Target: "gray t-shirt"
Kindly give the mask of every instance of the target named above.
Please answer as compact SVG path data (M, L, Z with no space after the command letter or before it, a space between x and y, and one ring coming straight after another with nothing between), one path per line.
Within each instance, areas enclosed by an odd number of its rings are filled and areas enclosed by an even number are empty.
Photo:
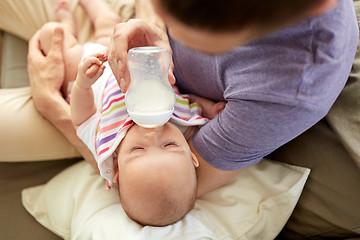
M193 138L193 143L196 149L203 158L214 167L225 170L231 170L240 169L259 162L262 158L309 128L325 116L345 85L354 59L358 38L358 27L354 8L352 0L340 0L336 8L325 14L317 17L307 19L298 24L276 32L262 39L237 48L230 52L220 55L212 56L193 51L173 39L170 39L175 67L174 71L177 81L177 85L182 93L192 93L217 101L227 101L226 108L214 119L204 126L200 130Z

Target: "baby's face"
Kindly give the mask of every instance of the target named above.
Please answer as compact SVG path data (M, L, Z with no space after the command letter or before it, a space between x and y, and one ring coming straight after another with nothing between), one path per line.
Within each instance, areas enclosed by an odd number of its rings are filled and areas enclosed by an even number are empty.
M191 151L187 142L180 130L170 123L167 123L161 127L150 129L144 128L134 125L130 128L119 146L118 159L118 169L119 173L118 178L120 195L124 204L126 202L132 205L131 208L136 209L143 215L147 213L151 216L157 214L157 211L163 206L155 206L159 201L160 196L166 196L172 201L184 203L184 208L189 205L193 204L196 194L197 186L195 168L198 164L196 157Z

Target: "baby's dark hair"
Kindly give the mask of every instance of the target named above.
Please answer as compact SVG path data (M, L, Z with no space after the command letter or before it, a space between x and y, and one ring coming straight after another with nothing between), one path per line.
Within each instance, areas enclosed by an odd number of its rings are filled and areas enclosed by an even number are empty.
M191 27L218 32L236 31L248 26L255 26L259 27L270 28L299 17L308 10L322 3L324 0L243 0L226 0L222 1L216 0L159 0L161 5L168 13L181 22Z

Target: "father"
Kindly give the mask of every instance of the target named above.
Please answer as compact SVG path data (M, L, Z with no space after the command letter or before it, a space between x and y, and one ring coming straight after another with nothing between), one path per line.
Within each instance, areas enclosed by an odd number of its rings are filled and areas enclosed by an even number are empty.
M325 116L345 85L355 54L358 37L358 29L352 0L330 0L256 1L234 0L225 1L175 0L137 0L137 17L144 20L133 20L117 25L110 50L110 64L122 90L126 92L130 81L126 65L126 53L131 47L149 45L161 45L172 49L176 82L183 92L193 93L217 101L228 101L225 110L205 126L193 137L191 145L201 162L198 170L199 196L228 182L242 168L257 163L264 157L310 128ZM360 227L359 199L359 170L355 169L355 174L345 174L337 180L345 186L356 186L345 191L353 204L340 204L332 198L332 185L322 182L329 191L325 194L319 189L311 189L311 182L320 179L315 167L324 165L322 157L313 158L314 166L313 177L309 181L310 194L315 195L330 212L318 212L312 204L305 200L299 202L299 206L307 210L307 217L303 219L293 216L283 234L288 237L356 237ZM80 151L89 162L93 163L93 158L75 136L70 120L68 108L64 103L58 90L62 80L61 64L47 65L55 61L61 62L62 33L60 31L53 40L52 48L47 58L43 57L38 49L36 35L29 44L29 70L35 103L39 111L61 130ZM174 84L175 78L170 71L168 80ZM329 176L336 176L341 169L336 168ZM338 207L342 209L335 214L330 211ZM312 150L309 155L322 156ZM306 152L306 148L297 151ZM344 161L338 158L334 162ZM294 164L302 165L300 161Z
M176 82L182 92L196 94L217 101L228 101L225 110L200 130L192 139L191 146L200 161L200 165L197 171L199 184L198 196L226 183L244 167L257 163L264 157L310 128L326 115L343 88L349 75L358 40L358 29L353 2L349 0L249 1L232 0L227 1L173 0L154 0L150 1L138 1L137 17L146 21L134 20L117 25L110 50L110 64L122 90L126 91L130 81L126 65L126 55L130 47L145 45L166 45L173 50L174 71ZM360 227L359 207L357 207L355 216L345 230L337 227L332 219L322 219L329 225L324 224L321 229L295 230L307 237L339 231L351 235L351 231ZM324 198L324 205L331 204L335 199ZM325 164L322 158L312 159L319 164ZM340 218L347 218L350 211L344 211ZM360 194L353 200L360 201ZM167 29L169 33L169 40L165 34ZM355 177L353 181L358 181L360 177Z

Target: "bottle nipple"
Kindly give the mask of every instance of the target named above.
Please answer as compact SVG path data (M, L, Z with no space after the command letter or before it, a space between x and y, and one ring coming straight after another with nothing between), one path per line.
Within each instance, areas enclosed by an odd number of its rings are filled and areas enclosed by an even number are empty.
M129 115L135 123L143 127L152 128L165 124L170 118L174 110L175 100L175 93L168 81L168 73L170 65L170 54L166 49L158 47L139 47L130 49L128 53L127 64L130 74L131 82L128 90L125 95L125 102Z

